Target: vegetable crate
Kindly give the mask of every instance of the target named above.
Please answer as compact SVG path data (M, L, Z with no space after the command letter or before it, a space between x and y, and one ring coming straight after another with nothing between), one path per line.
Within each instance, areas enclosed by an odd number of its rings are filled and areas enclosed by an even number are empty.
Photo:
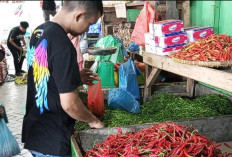
M75 132L71 137L71 149L72 157L82 157L82 153L80 147L81 149L80 145L81 147L80 139L79 141L79 136L77 132Z
M201 134L217 142L219 142L232 141L232 131L231 133L232 127L231 123L232 119L232 115L227 115L229 116L224 116L214 117L204 118L194 119L182 121L171 121L175 123L186 126L192 126L198 130L200 134ZM92 148L94 144L103 142L106 138L108 135L117 133L117 128L106 128L104 129L95 129L83 131L80 131L72 136L72 152L73 152L72 156L75 157L80 157L84 156L82 154L83 150L87 151ZM121 127L123 132L131 131L138 131L145 128L151 127L154 124L150 123L146 123L148 124L133 125L129 126Z

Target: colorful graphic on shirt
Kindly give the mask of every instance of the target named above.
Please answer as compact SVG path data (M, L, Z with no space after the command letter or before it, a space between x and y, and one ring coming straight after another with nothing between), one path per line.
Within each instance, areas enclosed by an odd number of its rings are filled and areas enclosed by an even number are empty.
M31 46L28 46L27 51L27 61L28 69L29 71L29 67L32 66L34 57L35 46L29 47ZM35 29L33 33L36 37L37 39L36 43L43 34L43 29L37 29L36 30Z
M30 49L30 46L28 46L27 51L27 58L26 56L27 60L27 66L29 71L29 67L33 65L33 61L34 57L35 48L33 45Z
M48 65L47 48L47 40L45 39L43 39L37 47L33 46L27 48L27 59L28 69L32 66L33 66L34 84L35 82L36 94L35 96L36 100L36 104L37 106L40 110L40 114L43 114L45 107L48 111L49 110L47 100L47 84L49 80L50 73L48 69ZM36 38L34 42L36 43L43 34L43 29L37 29L33 32L33 36L34 34Z
M43 29L37 29L32 33L37 35L35 36L38 38L40 38L43 34Z
M49 110L47 100L47 93L48 89L47 88L47 84L49 80L50 73L48 69L47 49L47 40L45 39L43 39L39 45L37 47L34 52L33 67L33 69L34 81L37 93L36 94L36 104L39 109L40 107L40 113L43 114L44 108L44 107L48 110Z

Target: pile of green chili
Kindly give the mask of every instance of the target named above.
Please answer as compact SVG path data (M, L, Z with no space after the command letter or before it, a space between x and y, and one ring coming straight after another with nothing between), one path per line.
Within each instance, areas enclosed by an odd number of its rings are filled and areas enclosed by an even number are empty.
M184 120L196 118L217 116L226 115L232 114L232 102L225 96L220 95L212 94L206 96L200 97L190 100L190 99L178 97L171 94L160 94L153 96L151 100L143 105L141 105L142 112L139 114L130 113L119 109L110 109L106 103L105 110L105 115L98 118L104 123L106 127L111 127L132 125L139 124L168 121L173 120ZM90 129L87 123L76 121L75 129L80 131L82 130L86 130Z

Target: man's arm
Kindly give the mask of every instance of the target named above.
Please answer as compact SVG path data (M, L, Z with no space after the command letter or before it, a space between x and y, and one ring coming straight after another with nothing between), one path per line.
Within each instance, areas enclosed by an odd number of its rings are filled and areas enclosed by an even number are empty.
M84 73L82 77L80 77L79 72L77 61L73 54L76 53L71 46L66 46L66 47L55 55L52 61L52 65L53 69L51 76L52 75L54 79L59 93L61 105L63 110L71 117L74 119L85 122L88 122L91 128L100 128L104 127L103 123L99 120L90 112L87 109L82 102L78 95L78 93L76 90L81 83L81 78L84 84L85 83L92 80L89 79L89 75L93 75L91 72L87 71Z
M104 126L105 125L90 112L87 109L84 105L81 99L79 98L77 90L74 91L69 93L65 93L61 94L60 95L61 104L63 109L68 115L74 119L85 122L88 122L91 128L103 128Z
M23 46L22 47L26 46L26 43L24 38L22 38L21 41L23 42Z
M14 39L16 39L19 34L19 31L18 33L17 29L14 28L10 31L12 31L10 36L10 40L9 41L11 45L12 45L17 49L21 51L23 51L23 48L17 45L14 41Z
M9 42L16 48L21 51L23 51L23 48L19 46L13 41L15 39L10 38Z

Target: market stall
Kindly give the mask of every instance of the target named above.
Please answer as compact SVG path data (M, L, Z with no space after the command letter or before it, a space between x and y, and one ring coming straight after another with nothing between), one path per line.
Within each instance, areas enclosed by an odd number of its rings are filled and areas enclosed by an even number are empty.
M101 19L102 23L102 37L109 35L115 35L123 41L125 47L128 48L128 46L132 43L130 39L137 17L144 6L144 1L138 2L136 1L128 3L126 2L119 2L114 1L110 2L104 2L104 14ZM184 25L187 27L190 25L190 3L187 1L179 1L175 2L175 1L171 2L167 1L160 1L159 4L156 9L158 14L157 19L161 20L168 19L172 19L172 18L176 19L178 18L185 21ZM118 16L117 10L121 7L123 8L122 9L118 11L124 12L119 15ZM151 5L154 7L155 3L154 1L150 1ZM174 14L173 15L173 10L174 10L178 11ZM122 5L118 6L117 5L117 4L121 4ZM122 6L124 5L124 9ZM124 26L125 23L125 28Z
M169 72L177 74L188 78L187 81L187 87L186 92L188 93L183 93L180 95L184 96L188 96L193 97L194 85L194 80L198 81L223 89L227 91L232 92L232 82L231 71L225 71L194 65L183 64L175 62L172 58L164 56L161 56L149 53L144 52L143 55L144 59L144 63L146 63L146 81L144 93L144 101L146 101L151 95L151 86L154 82L159 74L161 70L169 71Z
M162 3L159 6L159 11L165 10L165 14L160 13L161 19L151 20L153 3L141 2L124 4L126 9L142 9L149 12L148 18L140 12L135 24L125 18L117 18L117 10L116 6L105 6L102 21L103 40L109 39L115 36L122 40L123 45L129 53L130 57L135 61L125 59L120 62L114 62L114 83L118 89L107 88L103 90L105 101L104 115L98 117L104 123L107 128L98 130L91 130L88 125L77 121L75 128L79 131L72 136L72 151L75 156L81 156L87 152L85 156L106 155L125 156L131 154L139 156L147 155L168 156L174 155L179 156L186 156L190 155L195 156L227 156L231 154L220 154L220 150L216 150L216 146L210 146L199 148L202 145L198 143L191 147L187 146L185 139L194 136L194 131L190 129L192 131L188 137L184 137L189 130L185 127L181 126L184 134L180 136L184 139L179 147L165 148L170 141L160 142L167 137L174 138L177 136L175 131L170 133L170 127L178 124L186 126L191 126L198 130L201 135L204 139L208 138L217 142L231 141L232 137L230 132L231 108L232 107L230 95L232 91L231 62L232 54L229 53L231 49L231 38L223 35L218 37L214 34L212 26L204 27L198 26L187 28L190 24L190 19L189 8L190 2L172 4L172 2ZM162 93L170 93L169 87L161 91L158 95L156 90L154 93L154 84L158 82L162 79L159 74L165 71L180 77L187 81L181 89L186 89L186 91L172 89L173 93L171 95ZM141 145L146 135L143 131L147 130L151 127L155 128L160 125L162 126L158 136L154 138L153 143ZM139 92L139 79L138 75L142 73L145 75L144 92ZM129 45L133 42L140 46L140 51L132 52L129 49ZM169 16L174 16L177 8L179 16L171 20L164 20ZM224 91L227 95L219 92L214 95L215 90L208 88L210 86ZM135 54L143 58L143 63L136 63ZM112 72L105 77L105 82L112 80ZM163 138L160 135L163 130L165 132ZM171 7L171 11L166 9L173 5L177 7ZM116 127L120 127L122 131L118 131ZM143 104L139 99L143 97ZM149 146L157 144L155 148ZM196 81L201 83L200 88ZM145 20L147 25L142 25ZM201 41L206 38L209 41ZM210 151L204 150L208 148L210 147ZM174 150L181 147L181 150ZM176 81L172 86L176 86ZM167 123L167 129L164 129ZM131 144L127 141L133 141ZM156 143L157 137L159 142ZM194 45L195 41L199 41ZM194 150L194 146L198 148ZM139 66L143 64L142 68Z
M74 128L74 132L71 137L71 143L72 157L92 156L113 157L142 157L146 156L167 157L204 157L232 157L232 146L223 143L232 141L232 127L231 123L232 117L232 40L231 36L215 33L211 25L189 27L191 22L190 15L190 1L144 1L136 2L114 1L113 5L104 5L103 15L98 22L90 26L88 31L80 37L80 45L77 37L74 46L83 53L83 59L78 69L87 68L99 75L92 75L87 82L81 81L85 84L78 88L78 95L87 109L103 123L101 129L92 129L91 123L79 121L77 116ZM6 74L3 70L7 71L5 61L1 63L0 55L0 85ZM15 84L27 84L27 73L23 77L15 78ZM175 81L168 79L167 73L180 78ZM219 143L227 147L229 151L221 149ZM74 115L82 114L76 111ZM215 92L214 88L221 89Z

